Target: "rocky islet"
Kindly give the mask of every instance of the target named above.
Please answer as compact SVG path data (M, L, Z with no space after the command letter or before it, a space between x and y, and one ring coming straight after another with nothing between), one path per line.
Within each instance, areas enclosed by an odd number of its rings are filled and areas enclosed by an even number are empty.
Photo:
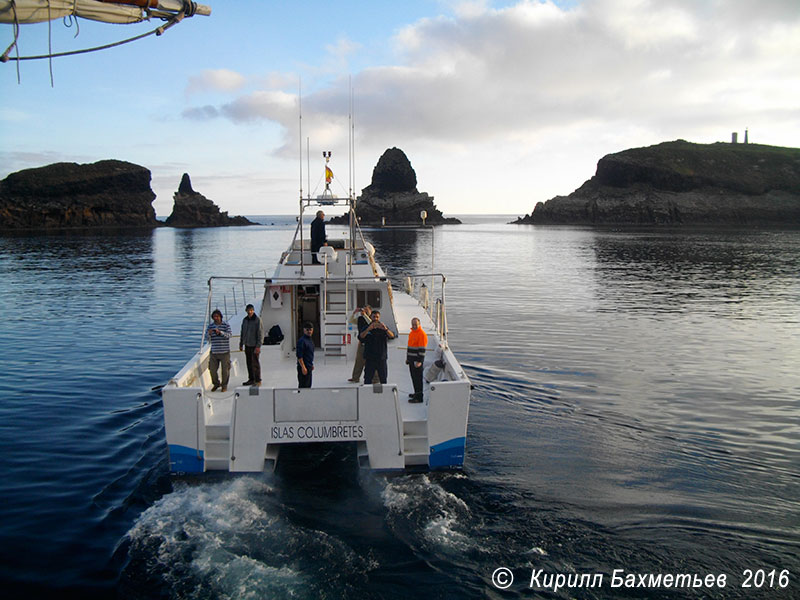
M356 199L357 213L361 225L385 225L389 226L408 225L421 225L420 213L424 210L427 214L426 225L453 224L461 223L457 218L446 218L434 203L434 198L426 193L418 191L416 174L406 154L394 146L383 153L373 170L371 184L364 188L360 196ZM345 224L349 221L347 215L331 218L333 224Z
M558 196L536 205L532 213L517 220L520 224L675 226L800 226L800 149L754 144L736 144L730 143L698 144L677 140L648 147L631 149L605 156L599 161L595 175L569 196Z

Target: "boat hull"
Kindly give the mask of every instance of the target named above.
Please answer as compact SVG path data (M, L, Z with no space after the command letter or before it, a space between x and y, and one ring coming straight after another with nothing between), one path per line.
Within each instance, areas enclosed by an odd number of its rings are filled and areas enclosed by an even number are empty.
M468 382L442 382L431 385L425 406L408 406L398 385L364 385L332 388L304 389L249 387L236 388L230 402L216 401L200 387L192 388L169 387L162 390L171 471L178 473L200 473L210 470L227 470L233 472L259 472L274 468L282 445L323 442L357 442L359 464L374 470L402 470L407 468L450 469L463 466L470 391Z

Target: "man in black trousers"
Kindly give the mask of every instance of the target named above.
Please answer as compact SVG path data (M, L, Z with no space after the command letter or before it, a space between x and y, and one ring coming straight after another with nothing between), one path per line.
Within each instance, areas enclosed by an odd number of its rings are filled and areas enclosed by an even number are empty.
M303 336L298 340L296 349L298 388L310 388L312 385L312 378L314 355L314 343L312 338L314 328L312 323L306 322L303 327Z
M310 226L311 234L311 241L312 263L315 264L321 264L317 254L321 247L326 244L327 239L324 219L326 214L320 209L316 214L316 218L312 221Z
M385 324L380 321L380 312L376 310L371 313L372 323L358 336L364 343L364 356L365 360L364 377L364 383L367 384L371 382L376 371L382 384L387 384L387 360L388 354L387 341L395 337L392 331L387 328Z

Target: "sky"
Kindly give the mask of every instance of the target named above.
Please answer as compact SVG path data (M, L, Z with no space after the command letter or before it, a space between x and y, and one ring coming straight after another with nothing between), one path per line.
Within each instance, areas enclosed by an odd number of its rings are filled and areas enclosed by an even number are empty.
M322 193L323 151L332 151L333 191L341 197L367 186L380 155L391 146L404 150L416 172L419 192L427 192L444 214L529 214L537 202L571 193L594 174L598 160L609 153L680 139L698 143L729 142L734 131L742 141L747 127L750 143L800 146L800 0L663 0L477 1L413 0L329 1L205 0L213 15L191 17L162 34L103 51L59 59L0 63L0 178L19 170L63 161L85 163L114 158L150 168L157 216L168 217L183 172L190 174L194 188L233 215L297 214L301 181L304 193ZM151 30L160 23L117 25L59 21L20 27L20 56L80 49L116 41ZM354 182L349 175L350 88L353 92ZM13 41L12 25L0 25L2 50Z

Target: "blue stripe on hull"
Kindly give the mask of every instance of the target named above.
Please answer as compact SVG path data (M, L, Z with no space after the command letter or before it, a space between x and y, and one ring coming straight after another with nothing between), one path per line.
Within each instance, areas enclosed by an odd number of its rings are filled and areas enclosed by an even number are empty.
M191 473L200 473L204 472L204 462L203 451L175 444L169 445L170 472Z
M430 469L463 466L465 450L465 437L455 438L434 446L430 448L429 463Z

